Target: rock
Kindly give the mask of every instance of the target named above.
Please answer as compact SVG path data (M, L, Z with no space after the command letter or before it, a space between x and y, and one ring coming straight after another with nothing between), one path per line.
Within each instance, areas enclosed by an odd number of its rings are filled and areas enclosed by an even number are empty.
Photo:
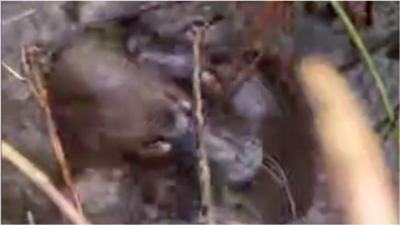
M75 9L78 16L81 24L86 24L98 22L103 22L124 17L128 17L137 14L144 5L148 5L147 3L137 2L80 2Z
M162 39L153 39L151 35L140 32L139 34L130 34L126 44L127 45L128 57L132 58L135 62L140 63L151 64L163 71L169 71L169 73L164 75L171 75L173 79L191 80L193 69L193 57L191 43L177 42L176 40Z
M210 165L216 181L216 186L240 186L251 181L260 168L262 164L263 151L260 140L255 137L253 132L248 128L243 120L241 121L237 118L224 118L219 121L212 121L207 124L206 125L204 133L204 146L208 153Z
M260 123L264 117L272 117L281 115L281 111L278 106L276 101L271 91L266 88L263 84L260 78L255 76L243 84L236 93L232 96L231 103L236 112L256 125Z

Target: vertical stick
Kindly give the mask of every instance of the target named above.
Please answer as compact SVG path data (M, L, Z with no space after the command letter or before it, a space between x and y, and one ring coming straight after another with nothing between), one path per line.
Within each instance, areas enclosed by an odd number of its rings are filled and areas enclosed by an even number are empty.
M207 152L203 145L203 131L204 119L202 113L202 101L200 81L201 65L201 46L204 36L204 28L195 28L194 33L193 49L194 55L194 61L193 84L193 92L195 107L196 132L197 151L199 155L199 160L198 164L200 184L201 196L201 201L200 220L205 221L209 224L213 224L215 223L213 211L213 201L211 188L210 175L210 170L208 165L208 161Z

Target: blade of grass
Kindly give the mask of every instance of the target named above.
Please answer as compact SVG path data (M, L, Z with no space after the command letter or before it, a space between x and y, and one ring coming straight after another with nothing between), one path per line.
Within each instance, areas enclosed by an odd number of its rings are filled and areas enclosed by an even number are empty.
M369 53L355 27L341 5L341 3L336 1L330 1L330 3L337 14L344 24L348 32L351 39L359 50L361 54L364 59L369 71L372 76L379 91L386 111L389 118L392 122L395 118L393 108L387 95L387 90L375 65L370 54Z
M19 80L23 80L21 81L27 80L17 72L10 66L4 62L1 62L1 65L13 76Z

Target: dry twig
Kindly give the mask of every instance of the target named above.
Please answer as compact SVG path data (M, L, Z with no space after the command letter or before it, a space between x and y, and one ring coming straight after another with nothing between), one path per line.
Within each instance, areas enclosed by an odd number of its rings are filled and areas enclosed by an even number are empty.
M1 64L11 75L19 80L23 81L27 80L17 72L10 66L4 62L1 63Z
M228 93L228 97L230 98L235 95L242 85L253 77L255 73L250 73L256 66L257 64L261 59L263 55L264 51L262 50L259 51L259 52L252 62L242 70L236 75L235 79L230 86Z
M2 150L2 156L9 161L21 171L25 175L41 190L47 195L60 210L64 215L68 217L74 224L91 224L88 220L76 210L74 206L57 190L47 175L43 173L40 169L22 155L9 144L2 140L1 144Z
M210 170L208 165L208 161L207 152L203 145L202 138L203 140L203 129L204 119L202 113L202 101L200 81L201 65L201 46L205 33L204 27L195 27L194 30L193 44L194 60L193 85L193 91L195 110L194 110L197 128L196 133L197 150L199 154L199 174L202 206L200 214L200 219L205 222L209 224L215 224L215 218L213 212L213 200L211 188L210 175Z
M33 15L36 11L35 9L31 9L26 11L25 11L19 14L3 20L1 24L1 25L6 26L4 25L9 25L14 22L22 19L29 16Z
M48 97L43 80L42 79L43 73L49 72L47 67L49 65L44 65L43 58L44 58L42 50L36 47L32 47L28 48L22 48L22 57L23 69L26 74L30 74L32 81L29 76L26 79L30 88L36 99L44 111L45 115L46 124L49 134L51 143L57 160L61 168L63 178L72 195L74 204L79 212L83 215L83 211L80 202L78 194L74 186L70 172L69 166L66 160L59 136L58 136L56 127L54 121L52 117L51 110L48 101Z

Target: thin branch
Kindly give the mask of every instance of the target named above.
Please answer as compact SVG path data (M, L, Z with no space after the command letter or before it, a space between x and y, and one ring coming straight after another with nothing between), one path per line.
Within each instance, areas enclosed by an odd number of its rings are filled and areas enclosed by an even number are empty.
M194 60L193 85L193 92L195 107L195 117L197 125L196 128L196 132L197 150L199 154L199 175L202 207L200 211L200 220L205 221L209 224L215 224L215 219L213 211L213 200L211 188L210 174L210 170L208 165L208 161L207 152L203 145L203 131L204 119L202 113L202 101L200 81L201 65L201 46L205 33L204 27L195 27L194 30L193 44Z
M1 63L1 64L11 75L19 80L25 81L26 79L17 72L10 66L8 65L4 62Z
M228 97L230 98L236 94L236 93L240 88L243 84L252 78L254 73L249 73L250 71L254 69L257 64L261 59L263 55L264 51L262 50L261 50L254 59L251 63L238 73L234 81L230 87L228 93Z
M24 78L27 83L30 90L33 94L37 102L39 103L40 107L45 108L45 103L43 95L43 90L39 90L39 85L34 83L33 80L28 77L24 77ZM33 63L29 60L27 49L25 47L21 49L21 55L22 71L27 75L29 74L36 77L36 73L34 73L32 67L31 69Z
M75 224L90 224L89 220L79 213L71 203L58 191L50 180L48 176L42 172L39 168L22 155L8 143L2 140L1 144L2 150L2 156L9 161L21 171L25 175L41 190L48 196L59 209L69 220Z
M1 25L5 26L3 25L9 25L13 22L17 21L29 16L33 15L36 11L35 9L31 9L26 11L25 11L19 14L3 20L1 24Z
M58 137L56 126L52 117L51 110L48 101L48 97L43 80L42 79L43 73L47 72L49 71L43 71L43 62L37 57L42 57L43 52L39 48L35 47L31 47L29 48L22 48L22 60L24 71L25 73L29 74L33 77L32 81L28 76L27 78L28 84L31 90L34 94L36 99L39 103L45 113L45 117L47 129L49 133L51 143L57 160L60 166L62 173L63 179L71 193L73 198L73 201L78 211L83 215L83 212L77 192L73 183L69 165L66 160L59 136Z
M35 87L30 79L27 79L23 76L17 72L17 71L7 64L3 62L2 61L2 66L14 77L19 80L25 82L27 82L27 84L30 90L35 97L35 98L39 103L42 108L44 103L42 102L38 91Z
M370 73L375 82L379 92L384 105L386 111L391 121L395 119L393 108L387 94L387 90L375 65L370 54L364 44L361 38L356 29L352 23L350 19L341 5L341 3L336 1L330 1L331 4L335 11L338 15L346 27L350 37L356 46L363 57Z

